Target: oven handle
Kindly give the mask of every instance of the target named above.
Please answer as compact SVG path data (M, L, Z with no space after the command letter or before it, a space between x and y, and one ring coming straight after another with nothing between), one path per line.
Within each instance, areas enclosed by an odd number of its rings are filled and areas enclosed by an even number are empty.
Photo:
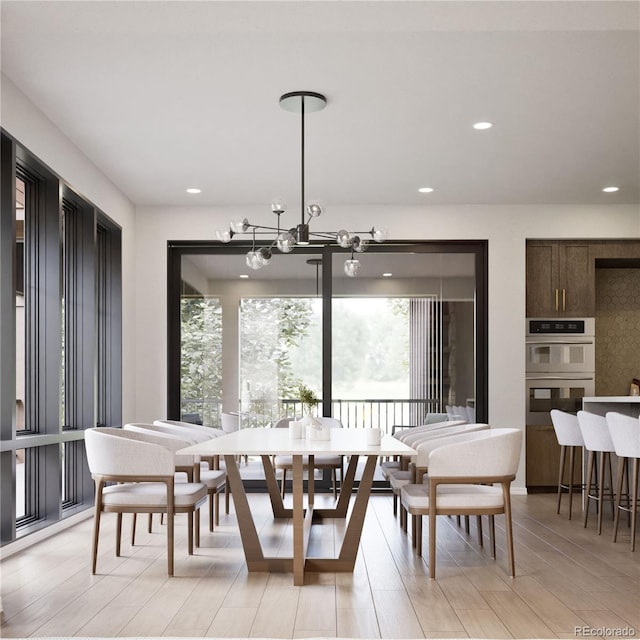
M582 338L578 339L556 338L546 338L546 339L535 337L526 337L526 344L559 344L582 345L593 345L595 341L594 339L586 339Z
M538 381L551 380L594 380L596 376L592 375L586 375L582 376L578 375L572 375L569 373L566 374L550 375L545 374L538 377L534 376L526 376L526 380L534 380Z

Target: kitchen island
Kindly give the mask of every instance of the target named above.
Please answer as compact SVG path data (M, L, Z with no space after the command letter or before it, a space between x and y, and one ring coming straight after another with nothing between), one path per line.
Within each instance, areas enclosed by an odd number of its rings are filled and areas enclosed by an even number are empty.
M604 396L596 397L584 397L582 401L583 403L583 410L600 415L604 416L607 412L612 411L631 416L636 417L640 416L640 396Z

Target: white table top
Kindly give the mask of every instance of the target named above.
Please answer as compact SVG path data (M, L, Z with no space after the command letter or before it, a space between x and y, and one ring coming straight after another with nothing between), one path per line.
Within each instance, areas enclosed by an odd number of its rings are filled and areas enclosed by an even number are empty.
M256 428L254 429L244 429L181 449L177 454L214 455L282 455L309 454L313 455L334 454L375 456L414 455L415 450L387 434L383 437L380 445L366 445L366 429L357 429L335 428L331 429L331 439L327 441L312 441L305 439L292 439L287 428Z

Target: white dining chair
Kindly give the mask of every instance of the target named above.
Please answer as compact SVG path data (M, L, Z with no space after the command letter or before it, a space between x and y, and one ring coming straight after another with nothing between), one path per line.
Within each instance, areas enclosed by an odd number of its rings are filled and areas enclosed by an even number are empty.
M162 445L138 440L115 428L90 428L84 431L88 467L96 484L94 514L94 527L92 547L92 573L96 574L101 515L104 511L117 513L116 544L116 555L120 556L122 519L123 513L164 513L167 517L167 564L169 577L174 574L174 513L186 513L188 520L188 536L189 554L193 554L193 524L194 514L207 497L206 488L202 483L188 482L176 483L174 453ZM117 484L107 485L110 481Z
M639 468L640 464L640 419L614 412L608 412L605 417L618 459L618 465L616 486L617 504L613 536L613 542L617 541L620 511L625 511L630 514L631 522L631 540L630 545L631 551L635 551L635 543L637 523L638 503ZM628 488L627 505L623 507L622 500L623 475L630 465L632 468L631 483Z
M219 526L219 495L227 490L226 471L218 468L210 468L208 463L202 463L193 456L187 456L176 454L176 470L187 473L188 480L203 483L207 488L209 512L209 532L213 531L215 526ZM131 423L124 425L123 430L142 434L146 438L161 436L171 441L167 444L174 452L196 443L188 439L190 433L188 429L184 429L184 434L177 434L156 431L149 427L154 426L143 423ZM196 529L196 545L199 546L199 530ZM151 513L149 519L149 531L151 531Z
M401 498L403 506L416 520L414 525L416 553L420 556L422 552L422 516L429 515L429 567L431 579L436 577L436 524L438 515L489 515L490 524L491 554L495 559L495 532L494 515L505 514L505 529L509 561L510 575L515 578L515 569L510 492L510 486L517 472L522 444L522 430L498 428L477 433L473 440L446 444L431 451L428 460L428 483L410 484L402 487Z

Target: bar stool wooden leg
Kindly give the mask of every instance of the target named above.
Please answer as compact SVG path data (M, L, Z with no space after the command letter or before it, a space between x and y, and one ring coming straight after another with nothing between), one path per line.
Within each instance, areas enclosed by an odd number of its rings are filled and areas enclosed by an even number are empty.
M569 465L570 467L568 484L569 490L569 520L573 519L572 518L572 512L573 490L573 481L575 465L575 447L571 445L569 453Z
M634 457L633 462L632 487L631 520L631 551L635 551L635 543L637 519L638 490L639 468L640 459Z
M588 460L588 465L586 489L586 493L585 510L583 526L586 528L588 519L590 503L591 489L594 462L595 458L595 454L593 451L589 451Z
M617 537L619 522L620 512L622 504L622 491L624 472L627 465L627 458L620 458L619 461L617 473L617 492L616 490L618 504L617 505L614 523L614 527L612 539L613 543L617 541ZM630 489L627 485L627 491Z
M566 446L561 445L560 452L560 460L558 482L558 489L557 510L557 514L560 514L562 491L563 480L565 463L566 453Z
M602 531L602 524L604 501L604 482L605 460L608 452L600 452L600 460L598 496L598 535L601 535Z

